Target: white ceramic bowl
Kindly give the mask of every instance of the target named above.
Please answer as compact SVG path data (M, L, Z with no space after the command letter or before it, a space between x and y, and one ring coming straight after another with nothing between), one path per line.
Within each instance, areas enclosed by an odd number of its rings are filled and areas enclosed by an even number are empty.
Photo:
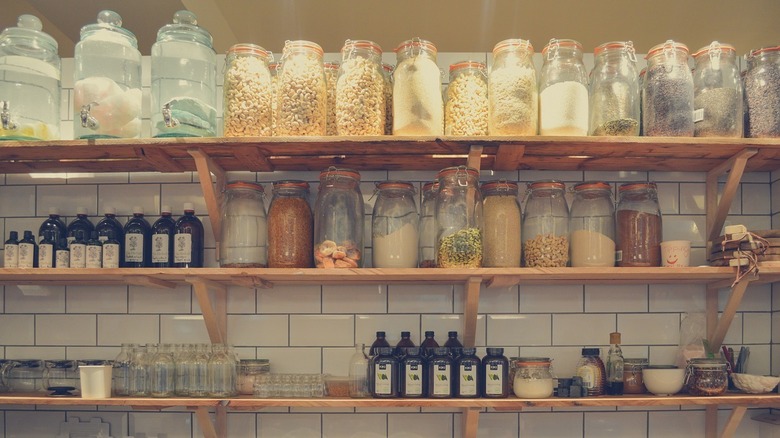
M756 394L761 393L767 393L773 391L780 381L780 377L755 375L736 373L733 372L731 376L735 386L742 391L746 393Z
M681 391L684 385L685 368L680 368L668 366L650 366L642 369L642 375L644 383L648 391L659 396L671 396Z

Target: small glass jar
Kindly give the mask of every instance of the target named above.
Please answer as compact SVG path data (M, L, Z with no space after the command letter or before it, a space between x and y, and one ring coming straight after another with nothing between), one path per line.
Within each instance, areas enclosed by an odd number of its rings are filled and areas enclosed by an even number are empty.
M747 68L744 87L745 93L748 119L747 123L748 127L747 133L750 138L775 138L780 137L780 114L777 110L780 106L780 45L752 50L747 57Z
M393 104L393 74L394 66L383 62L382 66L384 82L383 92L385 107L385 122L384 135L392 135L393 123L393 116L392 112Z
M516 397L534 399L552 397L554 390L554 386L553 381L554 377L551 368L551 362L550 358L544 357L522 357L517 360L517 367L513 381L513 390Z
M376 184L378 194L373 208L372 217L372 255L373 267L382 268L413 268L418 266L418 247L419 237L418 226L419 220L414 198L415 194L414 187L411 183L398 181L389 181Z
M69 388L74 389L80 386L79 382L80 378L76 361L70 360L45 360L43 374L43 388L49 390L56 390L53 388Z
M397 64L394 72L393 99L393 135L422 135L435 136L444 134L444 107L441 89L441 74L436 61L437 49L433 43L417 38L403 42L395 49Z
M623 377L623 390L624 394L642 394L646 392L646 388L643 379L643 369L649 365L648 359L644 358L624 358Z
M340 65L338 62L331 62L323 62L324 73L326 84L326 93L327 97L326 108L326 135L330 136L334 136L338 135L336 120L336 91Z
M574 186L574 197L571 207L569 225L569 234L571 267L612 267L615 263L615 229L614 202L610 185L605 182L594 181L579 183Z
M588 75L583 62L582 46L579 42L569 39L557 39L553 38L542 51L543 63L539 88L539 135L578 136L586 136L588 132L588 107L589 103L588 88Z
M268 237L268 268L312 268L313 214L308 201L309 191L309 185L306 181L294 180L285 180L273 182L273 196L267 213Z
M728 386L728 379L727 366L726 362L721 359L697 358L689 360L686 372L686 389L689 394L697 396L714 396L723 394L726 390Z
M362 267L364 224L364 204L359 185L361 175L355 170L332 167L320 173L320 187L315 206L314 221L314 246L313 251L316 268L355 268Z
M219 258L221 267L247 268L254 267L265 267L267 263L267 220L263 200L264 194L262 185L252 182L232 182L227 184L223 196L220 249Z
M418 253L419 263L419 268L429 268L436 267L436 225L435 221L436 199L438 191L438 181L434 182L428 182L423 185L421 207L420 211Z
M522 218L518 195L518 187L517 183L504 180L485 182L481 188L483 199L484 233L483 238L484 247L483 262L483 267L519 267L521 262L521 226Z
M654 182L623 183L618 189L619 197L616 216L616 257L617 265L623 267L646 267L661 266L660 244L663 239L662 234L662 221L660 209L657 197L657 186Z
M525 209L523 217L522 232L524 263L526 267L566 267L569 260L569 249L568 230L569 212L567 202L565 198L565 184L556 180L542 180L529 184Z
M22 360L15 360L9 363L5 364L6 368L3 376L5 384L9 392L22 393L31 393L43 391L43 377L44 373L43 362L37 359L24 359Z
M323 64L323 49L315 43L301 40L298 41L286 41L282 54L277 93L277 135L284 136L309 136L326 135L327 123L327 89Z
M636 67L635 50L632 41L604 43L594 49L595 65L591 73L591 80L589 94L589 134L593 136L637 136L639 132L640 104L640 93L638 73Z
M351 135L383 135L385 124L384 79L381 64L382 51L380 46L372 41L362 40L347 40L341 50L342 58L336 90L336 126L338 135L344 136Z
M694 101L694 90L692 73L688 65L688 48L683 44L670 40L654 47L645 55L648 64L642 90L643 135L648 136L690 137L694 135L694 123L693 119Z
M270 136L272 131L272 113L271 102L273 97L271 85L271 74L269 68L270 53L261 47L253 44L237 44L229 48L226 56L223 89L223 136L228 137L259 136Z
M482 200L479 188L479 173L476 169L460 166L447 168L440 171L437 176L439 187L435 208L437 266L443 268L451 267L470 268L478 268L482 266L483 254L483 227Z
M507 39L496 44L493 49L493 63L488 82L489 92L489 135L506 135L525 136L536 135L538 122L538 88L536 71L532 61L534 50L530 42L522 39Z
M259 376L270 374L270 363L268 359L241 359L239 363L238 392L241 395L250 395L254 394L254 387L256 382L259 381Z
M465 61L450 65L449 70L449 82L446 93L445 110L445 134L460 136L480 136L488 134L488 95L487 70L484 63L472 61Z
M702 48L692 55L695 62L695 68L693 72L694 92L694 135L698 137L742 137L743 131L743 96L740 75L740 70L737 64L736 50L733 46L715 41L709 45Z

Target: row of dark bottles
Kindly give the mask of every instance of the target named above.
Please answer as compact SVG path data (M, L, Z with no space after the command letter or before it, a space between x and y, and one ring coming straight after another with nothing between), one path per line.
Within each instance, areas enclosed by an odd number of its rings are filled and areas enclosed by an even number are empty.
M424 356L430 356L435 348L441 347L435 339L435 331L425 331L425 338L420 345L420 353ZM400 340L397 344L394 351L396 356L401 357L405 355L405 350L416 346L410 338L410 331L402 331ZM456 356L463 347L462 343L458 340L458 331L448 331L448 338L443 347L448 349L451 355ZM392 347L387 340L385 331L377 331L375 340L372 344L369 351L369 356L372 357L376 355L379 348Z

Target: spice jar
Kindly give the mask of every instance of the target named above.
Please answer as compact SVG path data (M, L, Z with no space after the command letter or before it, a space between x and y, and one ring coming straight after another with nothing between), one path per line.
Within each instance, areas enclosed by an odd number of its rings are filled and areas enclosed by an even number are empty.
M270 373L270 363L268 359L241 359L239 362L238 389L238 393L244 395L250 395L254 394L254 389L255 383L259 381L259 376Z
M523 218L522 231L524 262L526 267L563 267L567 266L569 259L568 225L569 215L568 207L565 197L565 184L555 180L543 180L530 183L527 194L528 200L526 204Z
M539 89L539 135L555 135L586 136L588 132L588 74L583 63L581 44L575 40L552 38L542 52L544 62L542 68Z
M594 49L595 65L591 73L591 78L589 94L589 134L593 136L637 136L639 132L640 102L640 93L638 73L636 67L636 59L634 47L632 41L604 43Z
M688 48L683 44L670 40L653 47L645 56L648 63L642 90L643 136L693 136L694 132L693 112L694 108L694 95L693 78L688 63Z
M394 73L393 96L393 135L442 135L444 131L444 107L441 90L440 72L436 62L437 51L435 45L429 41L417 38L402 42L395 50L397 63Z
M445 110L445 135L471 136L488 135L488 95L487 70L484 63L472 61L465 61L450 65L449 70L449 82L446 93Z
M780 114L777 110L780 106L780 45L752 50L747 57L747 67L744 86L746 101L748 121L748 136L752 138L771 138L780 137Z
M657 186L654 182L623 183L618 189L619 197L616 218L616 230L617 234L616 251L616 259L618 266L627 267L644 267L661 266L660 244L662 240L662 219L657 197Z
M643 379L643 369L649 365L648 359L644 358L624 358L623 377L623 390L624 394L641 394L646 392L646 388Z
M436 267L436 225L435 220L436 200L438 189L438 182L428 182L423 185L419 225L419 236L418 249L419 267L424 268Z
M521 209L518 198L518 184L504 180L485 182L481 187L483 199L484 231L483 241L484 245L483 266L488 267L519 267L521 262Z
M373 267L384 268L413 268L418 266L418 241L419 241L417 208L414 199L415 192L412 183L397 181L388 181L377 184L377 197L372 214L372 255Z
M316 268L356 268L362 266L363 243L364 207L363 198L359 187L360 175L356 170L332 167L320 173L320 186L315 206L314 225L314 259Z
M551 369L551 362L550 358L544 357L522 357L517 360L517 367L513 381L513 390L516 397L523 398L544 398L551 397L554 391L553 376Z
M686 389L689 394L697 396L710 396L721 395L726 391L728 384L727 363L721 359L697 358L689 359L686 371Z
M226 56L223 90L223 136L228 137L255 136L270 136L272 131L272 113L271 102L273 97L271 83L271 74L269 68L270 53L261 47L253 44L236 44L229 49Z
M384 135L392 135L393 123L393 116L392 112L393 104L393 74L394 66L389 64L383 63L382 66L384 82L383 92L385 107L385 122Z
M298 41L286 41L280 63L278 75L277 102L277 135L284 136L299 136L326 135L327 107L327 90L322 58L323 52L320 46L312 42L300 40Z
M436 261L438 267L454 267L477 268L482 266L483 251L482 228L482 200L478 185L479 172L475 169L461 166L446 168L440 171L437 176L439 190L436 199L435 219L436 227Z
M273 197L270 204L267 217L268 233L268 268L305 268L312 267L313 241L313 214L308 201L309 191L309 185L306 181L294 180L285 180L273 182Z
M221 267L235 267L239 268L258 267L265 267L267 263L267 221L263 199L264 193L261 184L249 182L232 182L227 184L223 197L219 261Z
M536 135L538 122L538 92L536 71L532 61L534 50L530 42L522 39L507 39L496 44L493 49L493 63L488 82L489 92L489 135L515 135L519 136Z
M610 186L607 182L593 181L580 183L574 185L574 198L572 202L569 222L571 267L612 267L615 263L615 230L614 203Z
M702 48L692 55L695 62L695 68L693 72L694 92L694 135L698 137L742 137L743 131L743 98L739 67L737 65L736 49L732 46L714 41L709 45Z
M384 79L381 64L382 51L379 45L371 41L363 40L347 40L341 50L342 60L336 86L336 103L335 107L336 127L338 135L383 135L385 126Z

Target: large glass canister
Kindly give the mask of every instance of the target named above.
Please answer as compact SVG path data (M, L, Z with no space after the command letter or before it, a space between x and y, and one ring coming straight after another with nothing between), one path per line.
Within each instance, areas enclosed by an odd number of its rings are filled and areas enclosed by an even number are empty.
M183 10L175 13L172 24L165 25L158 31L157 38L151 49L151 117L152 137L207 137L216 135L216 55L212 45L212 37L206 30L198 26L195 14L189 11Z
M657 185L652 182L623 183L618 190L619 199L617 207L616 220L616 260L618 266L627 267L652 267L661 265L661 259L660 244L662 240L662 220L657 195Z
M502 180L485 182L481 188L483 199L484 233L483 241L484 245L483 267L519 267L521 263L521 209L518 197L518 183Z
M479 171L473 168L460 166L446 168L440 171L437 176L439 187L436 203L435 216L436 230L437 266L443 268L457 267L462 268L478 268L482 266L483 258L483 212L482 197L479 188Z
M643 136L685 136L690 137L694 135L693 113L694 109L694 90L692 73L688 63L689 50L686 45L669 40L654 47L646 54L647 67L642 90Z
M326 93L327 97L326 108L326 135L330 136L334 136L338 135L336 120L336 91L339 73L340 64L337 62L323 62L326 85Z
M364 201L359 187L360 175L356 170L332 167L320 173L320 186L315 205L314 230L314 246L313 251L316 268L355 268L362 267L364 224Z
M273 182L273 197L269 206L267 218L268 228L268 268L307 268L312 267L313 221L313 214L308 201L309 191L309 185L306 181L294 180L285 180Z
M636 68L636 56L632 41L606 43L594 48L595 66L591 73L589 113L589 134L593 136L637 136L639 132L640 106L640 93L638 72Z
M572 267L612 267L615 263L615 227L614 202L610 185L606 182L596 181L578 183L574 187L574 198L571 204L569 226L570 258Z
M419 268L429 268L436 267L436 225L435 221L436 199L438 191L438 181L434 182L428 182L423 185L422 192L421 208L420 209L418 254L419 264Z
M137 40L133 33L122 27L121 17L116 12L105 10L98 14L97 23L84 26L80 31L81 39L75 46L74 63L74 88L73 92L74 138L140 138L141 128L142 95L141 70L141 54L137 47Z
M694 92L694 135L698 137L743 137L743 96L740 75L740 70L737 64L736 50L733 46L715 41L709 45L702 48L692 55L695 62L695 68L693 72Z
M314 42L299 40L297 41L286 41L280 63L278 75L277 102L277 136L319 136L326 135L327 121L327 90L323 64L323 49Z
M526 267L566 267L569 260L569 249L568 230L569 212L567 202L565 198L565 183L555 180L542 180L531 183L528 188L526 205L523 217L522 232L524 263Z
M229 48L226 56L223 89L223 136L228 137L255 136L272 136L272 109L271 105L272 97L271 74L268 66L271 54L261 47L253 44L237 44Z
M588 74L583 62L582 46L579 42L569 39L558 39L552 38L542 52L544 62L542 66L539 89L539 135L578 136L586 136L588 132L589 97L588 92Z
M748 136L752 138L773 138L780 137L780 90L780 45L752 50L747 57L747 70L745 74L745 82L744 86L747 110Z
M342 57L336 89L336 125L338 135L383 135L385 122L384 85L384 78L381 61L382 53L381 47L372 41L362 40L347 40L341 50Z
M530 42L522 39L509 39L500 42L493 47L493 63L488 82L489 92L489 135L510 135L523 136L536 135L538 126L538 88L536 71L532 61L534 50Z
M264 194L263 187L259 184L251 182L232 182L227 184L223 195L221 229L221 240L219 244L219 261L221 267L247 268L254 267L265 267L267 263L267 221L263 198Z
M397 64L393 74L394 81L393 88L393 135L426 135L430 136L443 135L444 131L444 106L441 88L441 74L436 61L437 49L433 43L417 38L402 42L396 49Z
M418 226L419 220L414 197L415 193L414 187L411 183L399 181L385 181L377 184L377 197L373 208L372 219L372 255L373 267L382 268L414 268L418 266L418 245L419 237Z
M24 14L18 17L17 26L4 29L0 36L0 140L60 140L60 100L61 96L60 69L60 59L58 55L58 44L51 36L43 32L41 22L36 16Z
M689 360L686 371L686 377L685 384L687 392L691 395L698 396L714 396L723 394L726 390L728 386L728 381L727 364L723 359L717 358L694 358Z
M449 72L450 81L447 87L445 105L445 134L460 136L479 136L488 134L488 95L487 70L484 63L472 61L465 61L450 65Z

